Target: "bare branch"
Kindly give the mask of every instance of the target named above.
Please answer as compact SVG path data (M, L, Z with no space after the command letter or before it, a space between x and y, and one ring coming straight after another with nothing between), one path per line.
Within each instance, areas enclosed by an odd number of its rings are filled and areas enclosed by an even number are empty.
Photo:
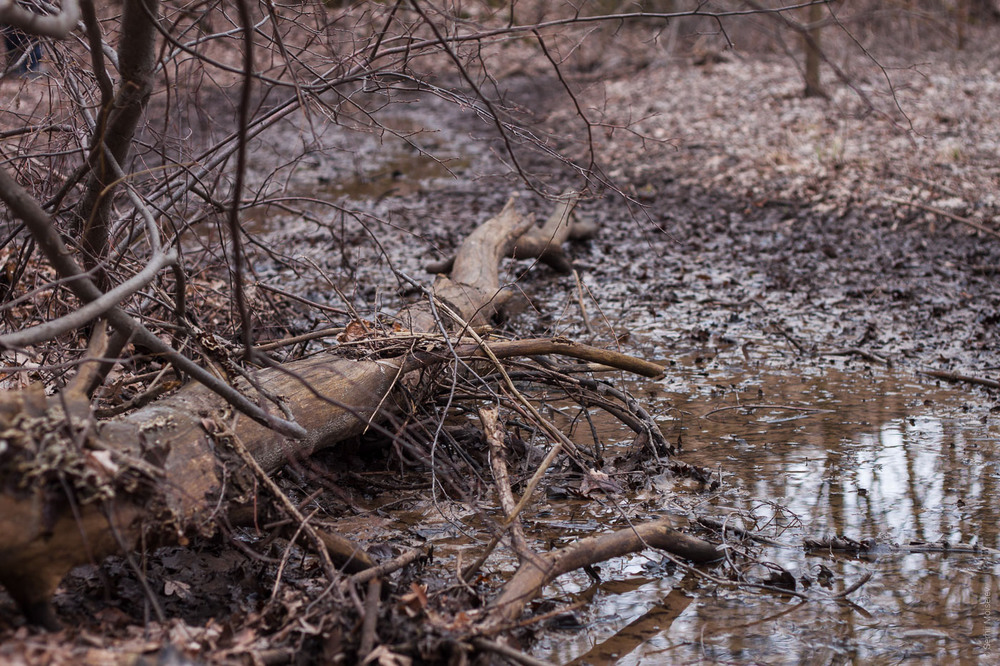
M133 277L86 304L72 313L36 326L5 335L0 336L0 347L9 348L17 348L40 343L54 338L62 334L86 325L120 303L153 280L162 268L177 263L177 253L174 249L161 254L154 255L147 265Z
M77 297L86 302L99 300L104 294L75 261L66 247L48 215L27 192L16 183L5 170L0 169L0 199L5 202L13 214L25 223L48 260L62 277L75 279L67 284ZM307 434L301 426L270 414L251 402L236 389L213 375L165 343L119 307L115 306L107 311L107 319L117 330L131 332L136 342L163 356L177 367L228 401L236 408L259 423L294 437L302 437Z

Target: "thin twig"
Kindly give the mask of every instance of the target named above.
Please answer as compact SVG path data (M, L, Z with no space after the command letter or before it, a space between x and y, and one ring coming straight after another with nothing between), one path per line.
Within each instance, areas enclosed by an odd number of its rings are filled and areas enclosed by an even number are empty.
M374 649L377 638L376 630L380 605L380 598L382 585L380 578L376 577L369 581L364 607L364 617L362 626L360 644L358 650L358 658L362 660Z
M813 413L834 413L835 410L810 407L803 407L787 405L773 404L741 404L739 405L733 405L717 408L710 411L703 415L702 418L706 418L717 413L730 410L744 409L747 410L772 409Z
M377 577L384 577L428 555L429 546L425 546L420 548L415 548L407 551L393 559L387 561L377 566L352 575L346 581L351 584L362 584L371 580Z
M228 439L233 449L252 471L260 483L265 486L288 513L297 520L313 544L328 579L332 581L337 579L339 575L321 538L309 523L307 519L263 469L248 450L232 427L224 423L219 418L213 422L220 429L216 436Z
M954 382L960 382L976 384L995 389L1000 387L1000 381L944 371L932 370L923 370L919 373L947 381Z
M863 576L860 579L850 586L842 591L831 596L836 599L843 599L861 587L871 579L874 573L872 570L867 570Z
M985 226L968 218L957 215L945 210L919 202L906 200L893 197L885 197L887 201L918 208L960 223L968 226L982 233L992 236L996 238L1000 238L1000 232Z
M472 639L472 644L481 650L492 652L524 666L552 666L551 662L543 661L508 646L486 638L480 637Z

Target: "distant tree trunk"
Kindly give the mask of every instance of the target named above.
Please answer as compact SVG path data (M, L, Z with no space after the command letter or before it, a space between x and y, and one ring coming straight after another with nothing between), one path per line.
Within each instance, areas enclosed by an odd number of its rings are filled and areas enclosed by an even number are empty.
M814 4L809 6L808 28L803 37L805 52L805 80L804 97L825 97L826 95L822 88L820 71L821 57L821 32L820 23L823 17L823 6L819 4Z
M151 93L157 53L157 33L155 21L159 13L159 0L127 0L123 8L121 36L118 48L119 80L117 90L111 99L104 95L91 147L91 158L92 169L78 211L85 265L88 269L100 266L108 251L108 234L112 212L112 190L119 177L118 169L127 170L126 160L132 147L133 139ZM111 159L118 164L112 167ZM102 284L106 281L99 275Z
M964 50L966 45L966 29L969 22L969 17L970 4L969 0L958 0L956 4L956 38L957 42L956 47L959 50Z
M996 0L960 0L960 3L968 5L967 14L970 21L987 22L995 22L1000 21L1000 8Z
M964 50L968 41L967 31L970 25L978 23L994 23L1000 20L1000 11L995 0L957 0L955 8L956 38L956 49Z

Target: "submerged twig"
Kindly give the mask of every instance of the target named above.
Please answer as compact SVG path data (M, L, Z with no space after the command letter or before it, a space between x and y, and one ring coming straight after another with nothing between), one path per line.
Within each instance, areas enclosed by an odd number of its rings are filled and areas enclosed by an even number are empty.
M929 376L951 382L962 383L970 383L996 389L1000 387L1000 381L945 371L931 370L921 370L920 373Z
M915 207L953 221L958 222L982 233L992 236L996 238L1000 238L1000 232L985 226L968 218L957 215L943 209L919 202L892 197L885 197L887 201L903 205Z

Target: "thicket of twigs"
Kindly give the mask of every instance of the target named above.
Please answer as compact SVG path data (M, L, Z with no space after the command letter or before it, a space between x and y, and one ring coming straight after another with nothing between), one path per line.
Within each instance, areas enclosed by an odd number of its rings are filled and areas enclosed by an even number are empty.
M45 73L39 80L3 83L11 93L0 119L4 165L0 193L8 208L3 253L5 448L0 450L7 517L30 515L32 519L3 527L3 583L33 621L55 625L48 597L71 563L91 562L92 568L72 580L79 598L61 607L74 620L99 607L100 650L147 651L132 638L140 619L117 617L85 592L109 580L123 581L118 607L140 615L155 645L221 660L237 657L273 663L309 658L460 661L479 651L530 660L496 641L547 617L521 622L522 610L555 575L652 546L697 562L719 559L721 549L676 531L668 520L635 525L623 509L618 531L566 542L547 553L520 522L521 512L542 493L613 499L661 471L690 476L697 487L712 487L712 475L670 460L674 450L640 403L600 372L615 368L656 374L651 365L562 340L506 341L486 328L504 300L496 265L522 238L520 253L568 269L560 248L571 232L570 204L543 233L507 209L431 290L398 275L396 289L413 289L421 304L388 319L365 318L334 284L323 302L256 285L252 256L286 259L254 235L252 221L279 211L322 220L338 216L367 233L369 220L342 201L323 201L295 189L294 173L309 159L367 159L341 148L326 130L330 124L375 135L392 134L424 151L424 138L384 121L383 110L419 95L437 96L473 110L493 136L499 158L523 187L557 201L567 180L585 197L616 189L597 161L605 119L578 105L578 133L557 140L533 133L501 83L503 76L545 69L563 85L567 105L580 104L570 80L621 65L636 66L633 49L690 48L696 57L725 50L739 20L803 34L801 8L783 22L766 8L698 5L696 17L684 3L492 4L360 3L348 6L198 3L188 5L126 0L121 9L82 1L81 28L45 43ZM386 495L421 489L456 531L467 531L474 557L426 580L417 565L431 549L396 546L401 534L385 530L363 540L345 514L367 514L352 497L381 498L377 511L389 513ZM635 433L625 455L607 456L598 437L570 439L544 412L544 404L575 405L571 421L588 422L593 409L605 410ZM222 601L217 589L179 571L202 567L207 552L234 595ZM377 388L356 382L329 357L383 373ZM480 573L490 556L519 570L503 581ZM953 34L937 9L912 25ZM155 439L125 442L119 427L162 433ZM748 551L728 557L729 573L741 585L739 557L754 558ZM347 425L310 424L332 408ZM125 551L98 575L99 553ZM36 575L45 556L64 564ZM295 139L274 149L271 134ZM190 549L154 550L163 543L188 545ZM54 554L53 533L67 540ZM287 464L277 484L267 476ZM323 371L342 383L322 384ZM71 645L58 658L76 658Z

